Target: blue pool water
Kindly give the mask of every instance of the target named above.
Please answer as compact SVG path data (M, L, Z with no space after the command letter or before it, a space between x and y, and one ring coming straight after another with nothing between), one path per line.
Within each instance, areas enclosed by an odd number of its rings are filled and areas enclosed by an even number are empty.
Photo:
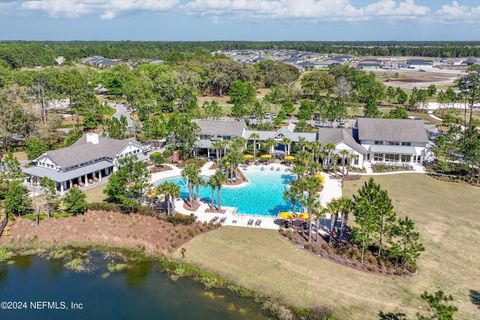
M267 171L243 171L251 183L247 186L242 188L234 189L222 188L221 195L222 206L237 207L237 213L244 214L253 214L267 216L275 216L282 211L291 211L291 202L283 200L283 194L286 185L293 181L294 176L285 172ZM176 183L181 186L181 197L188 197L188 191L185 181L180 177L175 177L159 181L159 183L166 181L171 181ZM200 187L200 196L203 201L211 201L211 187ZM215 190L215 204L217 204L217 193Z

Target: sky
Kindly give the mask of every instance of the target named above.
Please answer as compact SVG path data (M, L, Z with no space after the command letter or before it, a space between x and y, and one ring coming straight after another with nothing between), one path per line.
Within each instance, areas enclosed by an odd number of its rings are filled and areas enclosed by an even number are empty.
M301 40L334 41L442 40L451 41L480 40L480 0L271 0L14 0L0 0L0 40L118 40L175 41L241 40L264 41Z

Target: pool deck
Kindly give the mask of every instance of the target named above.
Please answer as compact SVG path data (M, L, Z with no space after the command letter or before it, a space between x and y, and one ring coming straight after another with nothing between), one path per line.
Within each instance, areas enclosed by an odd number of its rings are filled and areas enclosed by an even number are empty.
M236 213L237 208L234 207L222 206L226 213L218 213L206 212L210 207L209 203L202 202L196 212L188 210L183 207L184 200L178 197L175 201L175 210L179 213L187 215L193 214L197 217L198 221L205 222L210 222L214 217L218 217L217 223L223 217L227 218L222 224L228 226L270 229L279 229L279 225L275 224L276 217L250 214L246 215ZM320 195L320 203L325 207L331 200L339 198L342 196L341 182L327 174L322 173L325 179L324 184L324 188ZM240 169L244 172L248 172L264 170L275 172L279 171L284 172L289 172L289 167L281 164L272 164L256 166L252 165L247 167L247 169ZM152 174L151 182L154 183L163 179L181 176L181 169L173 165L167 165L173 169L166 171ZM210 169L213 163L208 161L201 169L201 175L206 176L210 176L214 174L216 170ZM229 186L229 188L243 188L250 183L246 182L240 185L234 186ZM261 220L260 226L255 226L256 220ZM248 225L249 220L254 220L253 225ZM329 215L325 218L329 219Z

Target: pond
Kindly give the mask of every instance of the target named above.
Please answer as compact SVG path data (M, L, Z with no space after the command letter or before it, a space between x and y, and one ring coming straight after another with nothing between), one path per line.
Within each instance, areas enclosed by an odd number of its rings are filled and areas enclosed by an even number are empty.
M0 263L0 302L11 301L10 308L15 302L16 308L23 307L23 310L5 310L4 302L0 311L0 319L100 319L104 320L113 319L207 319L211 320L222 319L268 319L254 302L249 299L241 298L225 290L205 290L202 284L189 279L183 278L174 281L163 272L157 262L152 261L129 265L125 271L108 273L107 261L102 255L93 253L90 259L91 270L87 272L78 272L65 268L65 261L61 259L48 259L36 256L20 256L8 263Z

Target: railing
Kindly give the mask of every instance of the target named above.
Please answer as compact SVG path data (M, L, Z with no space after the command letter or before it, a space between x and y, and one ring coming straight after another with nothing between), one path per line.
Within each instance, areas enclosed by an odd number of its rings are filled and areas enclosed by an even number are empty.
M1 237L8 222L8 216L5 216L4 220L1 222L0 227L0 237Z

